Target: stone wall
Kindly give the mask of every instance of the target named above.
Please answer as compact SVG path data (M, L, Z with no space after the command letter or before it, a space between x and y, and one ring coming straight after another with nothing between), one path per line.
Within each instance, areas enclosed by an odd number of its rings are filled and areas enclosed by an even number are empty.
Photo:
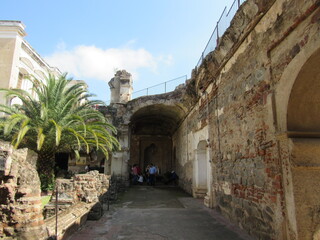
M107 192L109 186L109 182L110 176L104 175L106 174L101 174L97 171L91 171L85 174L76 174L70 179L56 179L56 187L58 190L58 197L59 201L71 202L71 204L76 203L81 201L83 202L90 203L99 201L99 196Z
M79 228L86 220L92 208L98 209L99 216L94 216L95 219L101 217L102 211L102 207L99 200L107 191L109 187L109 176L103 174L99 174L98 171L91 171L86 174L77 174L71 179L56 179L56 186L58 190L58 208L59 212L58 217L58 235L59 239L65 239L70 234ZM50 236L55 235L55 224L56 226L55 211L56 195L54 194L49 204L45 208L45 213L46 217L45 222L46 229Z
M40 182L35 166L36 155L25 149L14 150L10 144L0 141L0 151L2 168L1 172L0 199L0 238L13 239L44 239L46 236L43 219L41 199Z
M320 133L319 121L320 81L319 63L320 59L320 0L247 0L239 9L225 33L219 40L217 48L205 57L201 65L192 71L192 76L182 88L166 94L141 97L124 104L110 107L108 116L125 131L120 131L120 137L127 140L124 145L127 152L130 148L130 158L141 162L143 155L139 135L156 139L157 135L164 135L172 139L172 166L179 176L179 185L195 197L204 197L204 202L207 206L215 208L257 239L311 239L320 235L320 193L319 189L320 175L320 158L318 154Z
M26 149L22 149L16 150L8 143L0 141L0 177L1 181L0 188L0 238L11 239L47 239L48 235L54 235L55 231L55 216L44 220L43 215L43 209L41 199L40 179L36 170L36 165L37 155L31 151ZM99 204L99 200L107 191L109 187L109 176L103 174L99 174L98 171L91 171L86 174L77 174L71 179L57 179L56 183L59 190L58 195L59 216L58 227L59 239L70 232L75 230L86 221L88 215L93 207L97 208ZM44 215L51 216L55 214L55 197L51 197L52 204L47 207Z
M319 137L312 128L304 132L285 134L288 100L296 78L304 63L317 53L320 45L319 27L319 1L313 0L308 1L290 0L265 1L249 0L243 4L233 20L231 26L222 38L216 50L207 56L201 66L193 71L192 81L195 81L199 99L198 103L193 107L173 137L177 163L181 186L196 197L197 183L206 172L199 170L199 157L204 156L209 171L207 191L208 205L214 207L257 239L312 239L318 230L320 222L317 213L320 206L315 199L319 199L316 180L318 175L318 162L308 165L309 171L301 159L314 158L308 151L316 149L314 141L305 139L303 144L297 140L293 141L292 136L307 137ZM301 95L309 92L311 101L300 108L305 108L310 104L317 106L316 94L312 95L308 88L318 89L316 82L309 81ZM207 141L207 151L203 154L199 154L199 143ZM304 80L311 79L319 80L319 70ZM311 120L306 118L301 124L307 125ZM303 114L319 117L310 111ZM294 127L299 121L295 119ZM292 112L297 111L293 106ZM297 118L297 114L290 114ZM296 103L300 102L298 96ZM310 72L311 68L304 71ZM304 189L305 183L308 187Z
M169 149L166 147L168 141L171 141L171 132L175 130L195 101L192 88L192 84L177 87L176 91L153 96L146 96L135 99L126 103L113 103L107 107L100 107L99 109L105 116L118 130L117 136L121 146L121 150L114 153L110 159L111 167L109 174L116 175L127 181L132 164L139 163L143 168L144 164L143 153L144 149L140 149L140 139L146 138L165 139L158 147L158 149L162 148ZM171 165L163 167L164 171L171 170L172 166L171 161L171 150L161 156Z

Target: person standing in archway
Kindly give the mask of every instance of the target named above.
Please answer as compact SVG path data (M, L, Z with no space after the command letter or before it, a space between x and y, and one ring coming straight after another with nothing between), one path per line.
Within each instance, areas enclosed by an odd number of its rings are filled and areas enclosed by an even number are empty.
M149 174L150 165L148 164L145 170L145 176L147 184L150 185L150 176L149 178L150 172Z
M137 166L139 165L135 164L134 164L132 168L132 173L133 177L132 181L134 185L137 184L138 180L138 167Z
M149 172L149 177L150 185L153 186L155 185L155 179L157 171L157 169L154 165L154 164L151 163L150 165Z

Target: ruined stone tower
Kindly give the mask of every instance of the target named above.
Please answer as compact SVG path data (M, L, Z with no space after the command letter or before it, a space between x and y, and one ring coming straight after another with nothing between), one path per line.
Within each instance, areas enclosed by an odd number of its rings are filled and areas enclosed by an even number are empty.
M132 78L130 73L129 73L125 70L120 70L118 71L117 71L114 77L110 80L108 84L109 84L111 93L111 103L125 103L131 100L132 90L133 90L132 85Z

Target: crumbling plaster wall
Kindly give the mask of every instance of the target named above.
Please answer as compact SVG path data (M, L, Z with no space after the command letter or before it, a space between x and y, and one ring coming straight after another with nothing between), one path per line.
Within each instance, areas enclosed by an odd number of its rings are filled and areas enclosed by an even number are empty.
M105 107L100 107L98 111L102 112L111 124L116 127L117 131L117 138L121 147L119 151L114 152L105 162L105 174L113 175L113 174L123 178L127 180L129 171L128 170L127 165L129 158L129 143L128 122L127 115L128 113L127 108L127 104L123 103L114 103L109 106Z
M240 9L234 19L231 26L223 37L216 51L208 55L200 67L192 72L198 92L199 100L175 134L173 143L176 148L177 170L180 176L180 185L191 194L194 182L193 175L194 152L200 139L193 136L202 134L207 125L212 172L212 204L223 214L253 235L261 239L311 239L316 230L317 223L302 227L296 224L295 194L302 196L301 192L293 190L291 158L292 154L291 140L286 136L281 135L286 129L286 118L287 104L295 77L286 72L287 67L297 73L303 64L295 61L297 57L303 62L319 48L319 1L280 0L270 1L248 0ZM317 206L313 205L310 214L316 215ZM281 74L286 74L290 79L284 78Z
M287 130L293 131L296 129L288 129L290 123L288 117L288 109L289 99L293 97L299 99L299 95L294 97L294 86L300 84L302 80L309 89L317 89L317 96L319 91L319 69L318 76L306 76L309 78L314 78L314 83L308 79L298 79L298 77L303 70L304 66L312 59L315 54L319 56L320 48L319 26L320 20L319 1L311 1L304 5L297 1L296 6L299 11L296 10L294 21L287 30L282 29L284 40L279 37L270 50L271 66L273 70L273 80L277 86L275 90L275 102L276 106L275 113L277 138L279 147L279 153L281 158L284 188L284 195L286 210L286 220L287 224L288 238L293 239L310 239L319 237L319 225L320 223L318 211L319 207L319 164L320 160L317 154L319 146L318 139L319 135L311 138L306 130L306 136L301 135L297 137ZM318 102L309 101L311 102L304 107L307 109L312 105L318 106ZM307 92L301 93L307 95L309 99L318 99ZM304 115L315 116L315 112L306 111ZM309 124L305 122L302 127L310 128ZM298 107L293 106L294 111L300 112ZM319 61L312 64L319 65ZM300 119L306 119L302 115ZM318 131L315 128L313 133ZM313 70L318 68L313 66ZM287 135L291 135L290 139Z
M200 141L209 141L209 134L207 121L208 121L207 107L204 104L204 109L197 106L193 109L173 136L173 146L176 150L174 156L177 174L179 175L179 185L186 191L196 197L197 197L196 190L196 178L198 174L195 170L195 162L196 156L197 146Z

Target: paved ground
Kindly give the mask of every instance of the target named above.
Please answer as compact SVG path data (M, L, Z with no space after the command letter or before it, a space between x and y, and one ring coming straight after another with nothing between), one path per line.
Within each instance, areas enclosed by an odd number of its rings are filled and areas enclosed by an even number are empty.
M229 224L218 214L214 211L205 207L200 199L194 199L177 188L173 187L167 187L133 186L125 192L120 194L117 203L112 205L110 211L106 211L102 218L97 221L88 221L83 228L73 235L69 240L100 240L104 239L117 240L203 240L252 240L251 238L236 227Z

